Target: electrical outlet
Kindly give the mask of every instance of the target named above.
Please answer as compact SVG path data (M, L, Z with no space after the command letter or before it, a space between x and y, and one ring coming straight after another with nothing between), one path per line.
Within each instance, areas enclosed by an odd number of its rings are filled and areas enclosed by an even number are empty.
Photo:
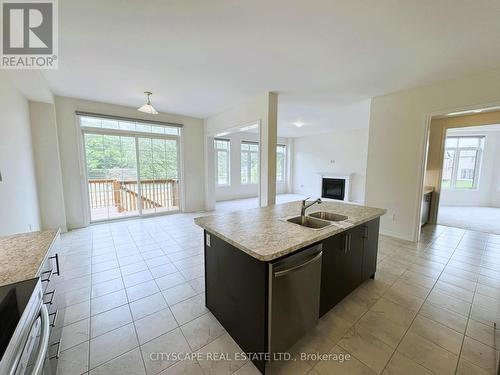
M206 236L206 246L209 247L211 246L211 237L209 233L207 233Z

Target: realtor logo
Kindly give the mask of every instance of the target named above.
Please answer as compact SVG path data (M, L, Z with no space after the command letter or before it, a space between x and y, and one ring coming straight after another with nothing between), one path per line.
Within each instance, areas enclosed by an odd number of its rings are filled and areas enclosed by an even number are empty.
M29 2L18 0L1 0L2 38L0 67L4 69L56 69L58 59L57 52L57 0L33 0Z

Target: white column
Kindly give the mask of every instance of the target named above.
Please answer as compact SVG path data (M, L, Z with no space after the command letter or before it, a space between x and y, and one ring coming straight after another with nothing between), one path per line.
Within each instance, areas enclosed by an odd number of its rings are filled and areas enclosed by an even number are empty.
M274 93L267 93L267 111L265 118L262 119L260 129L260 182L259 203L262 208L276 203L276 156L277 134L277 117L278 95Z

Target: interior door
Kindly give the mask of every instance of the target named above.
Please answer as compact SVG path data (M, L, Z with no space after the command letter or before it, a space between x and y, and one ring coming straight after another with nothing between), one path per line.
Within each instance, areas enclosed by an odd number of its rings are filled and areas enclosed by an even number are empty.
M131 216L135 216L139 214L136 143L134 136L115 135L85 132L84 136L85 158L90 209L90 217L92 222Z
M179 143L178 139L150 137L138 137L139 174L140 178L140 198L142 210L142 214L151 214L170 211L179 211Z

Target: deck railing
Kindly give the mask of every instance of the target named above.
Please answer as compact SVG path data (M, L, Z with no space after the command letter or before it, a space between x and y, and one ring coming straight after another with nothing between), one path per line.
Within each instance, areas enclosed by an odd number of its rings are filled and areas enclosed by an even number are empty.
M92 209L104 208L112 206L117 208L118 212L129 211L134 211L138 209L138 202L140 199L143 209L160 208L178 208L179 204L178 193L178 180L172 179L162 179L140 180L140 195L139 192L139 181L135 180L127 180L123 181L114 179L88 179L90 205Z

